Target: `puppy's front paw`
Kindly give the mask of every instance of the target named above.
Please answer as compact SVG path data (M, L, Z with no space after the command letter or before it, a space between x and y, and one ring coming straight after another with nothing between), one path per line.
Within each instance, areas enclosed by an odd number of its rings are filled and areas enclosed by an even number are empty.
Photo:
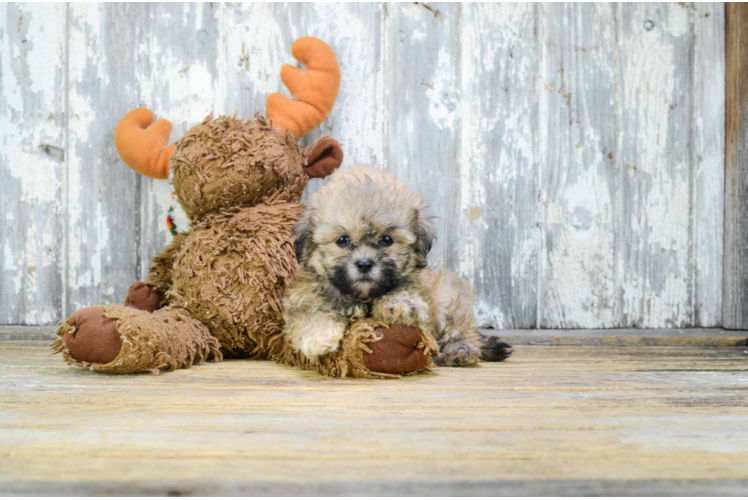
M428 305L419 297L415 295L404 293L384 297L375 302L372 311L372 316L385 322L391 325L398 324L412 327L426 325L428 321Z
M447 344L440 350L442 354L434 359L435 363L439 366L450 366L457 367L474 366L479 362L481 355L481 351L475 346L463 340L453 341Z
M311 322L306 327L297 345L302 354L315 363L319 360L319 357L337 351L339 347L345 331L345 325L327 319L321 318L316 321Z
M309 359L313 362L318 362L320 356L337 351L339 346L339 342L332 339L328 339L313 337L311 338L306 338L301 342L300 351Z
M391 303L380 308L380 310L373 314L377 318L389 324L398 324L406 326L417 326L418 322L418 317L416 309L414 305L406 303Z

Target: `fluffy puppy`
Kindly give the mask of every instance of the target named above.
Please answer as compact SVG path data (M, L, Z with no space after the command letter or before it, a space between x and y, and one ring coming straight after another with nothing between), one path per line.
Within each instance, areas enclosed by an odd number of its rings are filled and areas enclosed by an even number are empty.
M305 212L294 228L296 254L300 265L284 296L285 333L292 346L313 361L336 350L350 324L359 319L370 317L391 324L419 327L431 333L439 344L440 354L435 360L438 365L459 366L475 365L480 359L499 361L510 355L509 346L494 338L486 338L479 333L473 311L474 300L469 285L454 273L427 268L426 258L435 237L433 225L425 212L422 198L408 189L404 182L388 173L364 167L335 172L324 187L312 197Z

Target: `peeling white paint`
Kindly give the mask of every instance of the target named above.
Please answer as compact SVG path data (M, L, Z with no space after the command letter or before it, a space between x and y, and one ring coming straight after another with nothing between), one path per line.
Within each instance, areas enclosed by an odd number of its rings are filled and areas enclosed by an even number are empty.
M684 58L690 36L685 29L678 29L687 19L678 5L672 3L667 10L655 9L647 5L633 5L628 7L630 21L625 29L623 75L624 88L623 117L626 132L623 143L623 179L632 189L635 198L625 201L630 208L629 227L632 240L629 261L624 264L623 271L627 277L622 283L624 326L659 327L681 327L692 322L690 242L690 193L688 156L689 128L682 128L690 117L685 113L688 105L679 102L688 87L688 59ZM644 20L652 21L652 26L643 27Z
M10 245L10 240L6 240L4 246L4 256L3 271L8 276L12 276L12 281L14 288L14 294L20 294L22 287L22 280L23 276L19 271L19 266L14 259L14 254Z
M525 210L537 201L534 186L537 140L534 118L537 95L533 93L535 37L526 35L533 32L535 7L531 5L505 4L463 4L463 22L461 26L460 173L460 202L459 225L462 230L458 265L460 274L471 280L477 292L477 309L481 324L500 328L535 325L535 283L537 270L537 248L534 209ZM497 36L485 37L484 33L489 29Z
M71 82L80 82L85 80L85 70L96 69L97 77L105 84L109 83L109 75L105 69L108 62L107 54L102 45L102 8L94 4L70 4L70 15L74 25L70 30L69 44L71 49L71 55L68 65L68 77ZM71 105L72 110L76 108Z
M87 305L90 298L118 302L127 276L112 261L112 249L122 241L127 209L118 210L98 190L110 185L101 175L111 154L111 107L145 105L174 123L173 141L211 111L248 117L264 108L264 98L274 90L289 95L277 76L283 63L294 64L289 45L299 35L319 36L335 48L344 74L333 114L305 142L327 133L341 141L346 155L344 166L368 164L395 172L423 193L438 215L439 238L430 258L437 266L446 262L474 284L480 323L500 328L522 326L573 327L718 325L721 317L724 89L707 77L688 82L689 74L724 75L723 6L693 6L473 4L439 6L441 18L414 4L326 4L205 4L138 6L94 5L0 5L0 14L9 24L0 37L1 93L0 98L0 193L19 202L0 221L3 302L12 293L11 306L0 312L0 322L53 323L60 317L55 280L59 280L62 221L66 217L68 292L75 295L71 308ZM180 230L188 225L167 181L140 179L141 273L146 271L149 259L171 239L164 220L171 205ZM132 36L132 59L144 64L121 82L112 81L112 50L103 42L112 27ZM63 178L70 205L62 214ZM560 41L551 47L542 45L550 32ZM313 181L308 192L316 191L324 181ZM691 43L695 68L688 68ZM63 152L67 131L71 150ZM66 42L71 56L64 68ZM65 71L71 85L64 90Z
M273 92L279 92L289 97L291 96L280 80L279 74L282 63L295 64L281 26L271 11L272 4L240 4L232 7L227 19L228 24L226 38L227 67L232 71L230 79L230 93L227 98L232 102L238 102L242 99L239 94L251 91L255 94L267 95ZM239 111L247 115L256 111L264 112L264 99L261 106L256 109L243 109ZM282 53L287 56L282 60L277 57ZM234 111L226 109L226 113ZM245 55L247 60L243 61Z
M544 243L541 247L541 309L540 326L597 328L615 327L619 320L618 296L616 289L615 177L616 133L615 106L600 110L595 96L610 94L616 102L618 74L615 56L618 47L613 30L605 28L615 24L614 5L572 4L555 4L548 6L548 25L541 30L544 42L546 86L541 90L547 103L548 157L543 169L541 189L544 194L543 215ZM587 53L569 47L596 47ZM560 30L557 23L567 27Z
M215 90L216 78L204 61L187 61L176 56L169 49L156 46L157 51L154 63L165 68L162 76L157 83L153 79L151 89L159 99L152 104L154 111L170 120L176 126L171 139L176 140L192 126L201 122L206 116L221 105L215 99Z
M65 4L30 4L27 13L29 17L28 23L27 40L31 40L33 50L29 50L27 59L29 78L28 84L31 91L37 93L45 99L45 106L53 109L57 96L53 93L49 93L49 84L59 78L63 65L64 30L58 29L60 19L65 18Z
M445 128L454 129L457 115L455 111L457 108L457 93L451 76L455 65L455 61L451 59L449 54L446 50L441 49L438 55L436 69L431 83L428 87L426 94L429 99L429 114L433 122L441 128Z
M159 35L151 37L148 45L139 47L140 56L149 60L149 65L161 69L139 80L139 84L147 98L148 107L154 111L156 117L170 120L174 126L169 142L175 142L190 128L200 123L209 113L220 114L232 114L237 108L227 109L226 90L219 86L223 76L218 75L217 67L231 67L218 59L223 59L226 49L220 45L224 39L217 32L219 14L225 10L225 6L203 4L179 5L164 5L159 8L154 28ZM142 194L141 222L144 232L141 249L141 274L138 279L144 278L153 255L173 238L165 222L171 207L178 231L186 230L189 226L187 217L178 202L172 196L173 192L170 181L141 178Z
M65 26L65 5L3 4L0 11L7 24L0 32L0 73L3 79L0 100L0 203L6 215L0 219L0 232L5 240L0 250L3 255L0 276L0 324L46 324L55 322L49 318L60 315L59 254L62 234L61 213L60 209L64 147L64 130L61 126L64 82L64 62L63 53Z
M8 172L12 178L20 180L22 192L20 200L25 202L36 203L55 203L61 185L56 172L60 163L38 153L29 153L18 147L7 156L8 162Z
M462 214L466 214L472 207L480 207L485 201L485 193L481 193L481 184L470 183L470 175L474 172L481 172L485 168L481 160L475 153L473 148L481 146L474 117L479 116L479 110L475 109L475 105L472 94L463 90L462 97L460 101L460 156L459 160L460 172L460 210L458 216L463 223L465 231L463 238L464 243L459 256L458 269L460 275L466 277L475 276L479 249L475 246L479 244L472 224L465 222ZM477 42L472 23L466 23L461 26L462 49L460 54L461 66L461 86L477 76L473 64L473 52Z
M0 102L2 102L6 109L5 113L9 118L14 113L23 113L24 110L22 89L15 70L9 62L18 60L20 53L20 44L16 44L11 41L7 28L0 31L0 53L2 56L0 60L3 61L2 82L2 92L0 95ZM11 120L4 120L0 122L0 130L2 130L5 139L11 133L13 128ZM8 19L10 14L8 10L9 4L0 4L0 14L3 19Z
M694 82L693 111L696 127L693 133L692 156L696 161L693 179L693 219L692 236L694 260L692 298L694 306L694 325L699 326L722 324L730 325L731 318L722 318L723 284L724 224L714 220L714 215L724 212L724 198L714 193L724 193L725 173L725 138L723 125L725 121L725 81L716 77L725 73L724 61L725 57L724 4L698 4L694 17L694 75L713 75L717 82L709 78L696 78Z

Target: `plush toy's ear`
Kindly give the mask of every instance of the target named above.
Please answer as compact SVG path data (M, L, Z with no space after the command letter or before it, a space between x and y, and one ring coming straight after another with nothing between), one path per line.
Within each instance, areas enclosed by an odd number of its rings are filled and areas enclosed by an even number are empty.
M169 162L175 151L175 145L167 146L173 125L168 120L162 119L153 123L154 113L146 108L138 108L131 111L122 118L115 129L114 137L115 145L122 160L140 174L159 179L167 179L169 174Z
M334 51L323 41L313 37L301 37L290 46L293 57L307 68L303 70L287 64L283 66L280 73L281 79L293 97L293 101L278 93L271 93L266 100L266 116L272 120L273 126L284 132L290 131L297 139L305 135L318 126L325 119L332 109L338 94L340 82L340 68Z
M435 239L435 230L430 218L421 210L415 209L413 217L415 228L416 240L415 245L418 258L417 267L421 268L426 267L427 263L426 256L430 251Z
M300 263L304 262L308 255L310 249L313 244L312 239L312 223L309 211L307 210L293 227L291 235L296 237L294 245L297 261Z
M307 147L307 160L306 173L313 178L322 178L329 175L342 164L344 155L340 144L334 139L327 137L321 137L311 146Z

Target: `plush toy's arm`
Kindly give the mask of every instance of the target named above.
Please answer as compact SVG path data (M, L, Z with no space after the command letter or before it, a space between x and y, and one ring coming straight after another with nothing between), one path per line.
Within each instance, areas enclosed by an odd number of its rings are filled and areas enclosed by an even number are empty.
M182 245L190 231L184 231L179 233L173 238L172 242L167 245L164 250L152 259L148 277L145 281L145 284L155 286L160 292L165 292L171 287L172 281L172 272L174 260L176 253Z

